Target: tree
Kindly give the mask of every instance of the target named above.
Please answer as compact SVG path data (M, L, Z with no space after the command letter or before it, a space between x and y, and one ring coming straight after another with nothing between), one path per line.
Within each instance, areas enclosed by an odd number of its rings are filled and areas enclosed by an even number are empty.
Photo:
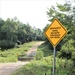
M8 18L5 23L1 28L2 32L4 32L6 36L5 40L7 40L15 42L17 37L16 35L17 27L13 19L9 20L11 19ZM3 37L3 39L4 39L4 38Z
M1 17L0 19L0 41L3 37L2 36L1 28L5 23L5 22Z
M4 25L5 21L1 18L0 19L0 28Z
M26 35L27 33L25 29L25 24L21 23L20 24L18 28L18 39L22 44L26 42Z
M0 41L1 39L0 43L0 47L3 49L6 48L10 48L15 46L15 41L16 43L17 38L16 34L17 28L16 24L12 18L10 21L9 17L5 22L3 26L1 26L1 33L0 37L1 35Z

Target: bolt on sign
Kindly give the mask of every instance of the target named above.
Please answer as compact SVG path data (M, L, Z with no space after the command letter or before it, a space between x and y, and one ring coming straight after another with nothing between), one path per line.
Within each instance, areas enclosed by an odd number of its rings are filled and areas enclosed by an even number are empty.
M67 30L66 29L60 22L56 17L51 24L47 29L45 32L45 34L47 38L51 43L53 46L56 46L62 39L67 33Z

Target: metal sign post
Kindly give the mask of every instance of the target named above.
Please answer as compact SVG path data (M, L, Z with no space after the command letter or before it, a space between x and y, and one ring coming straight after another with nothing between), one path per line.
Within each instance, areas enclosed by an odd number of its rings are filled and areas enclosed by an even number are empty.
M55 75L56 67L56 47L54 45L54 55L53 66L53 75Z

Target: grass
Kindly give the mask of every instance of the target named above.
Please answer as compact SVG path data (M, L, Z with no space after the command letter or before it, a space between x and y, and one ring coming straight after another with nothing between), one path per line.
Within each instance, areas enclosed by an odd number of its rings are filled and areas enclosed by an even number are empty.
M53 63L50 61L52 61L52 57L50 56L51 57L46 57L41 60L35 61L37 60L35 60L28 64L23 66L23 67L19 69L10 75L52 75L53 69L52 71L53 65L52 67ZM61 68L61 70L58 66L57 68L58 70L57 71L59 72L56 72L56 75L67 75L66 69L65 71L64 68ZM48 59L48 60L47 61L47 59ZM61 60L60 59L60 61L61 61Z
M49 45L45 45L44 43L38 47L38 51L42 51L44 55L43 54L44 57L51 56L53 54L53 50L50 50L48 46Z
M26 53L37 41L33 41L33 42L26 43L22 45L19 45L18 47L6 50L2 51L0 49L0 62L16 62L18 60L18 56L21 55L25 55Z
M14 73L11 75L43 75L49 71L51 67L48 66L46 62L42 60L44 62L38 61L33 61L30 63L24 66L18 70ZM39 63L39 64L38 65L38 63Z
M44 57L43 58L39 60L40 59L31 61L31 63L30 63L26 65L25 65L16 71L12 74L10 75L52 75L53 69L52 71L53 65L53 59L52 50L51 52L47 45L43 44L40 46L39 45L38 51L42 51L44 55ZM66 59L59 59L57 56L56 61L56 75L67 75L68 71L67 68L69 68L69 63L71 63L70 59L68 62ZM49 52L46 52L47 51ZM65 66L66 66L66 67L65 68Z

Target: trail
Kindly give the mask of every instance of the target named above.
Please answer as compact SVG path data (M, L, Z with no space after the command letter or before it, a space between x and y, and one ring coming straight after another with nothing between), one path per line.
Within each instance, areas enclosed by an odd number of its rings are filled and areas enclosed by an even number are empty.
M9 75L13 72L21 67L26 64L30 62L28 61L20 61L16 62L12 63L13 62L9 63L0 63L0 75ZM38 46L42 44L44 42L38 42L30 48L31 49L27 51L27 56L33 55L34 57L36 54L36 53Z

